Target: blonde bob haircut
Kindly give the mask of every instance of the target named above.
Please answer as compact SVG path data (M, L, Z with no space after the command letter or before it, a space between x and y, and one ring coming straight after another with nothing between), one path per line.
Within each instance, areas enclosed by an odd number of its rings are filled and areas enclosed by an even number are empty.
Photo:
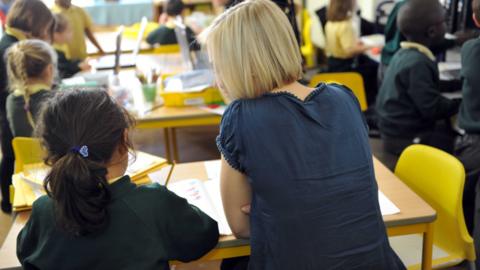
M204 31L200 38L206 47L216 75L217 82L226 100L247 99L256 98L266 93L300 79L302 75L302 60L297 42L291 24L282 10L270 0L247 0L227 10L214 20L211 26Z

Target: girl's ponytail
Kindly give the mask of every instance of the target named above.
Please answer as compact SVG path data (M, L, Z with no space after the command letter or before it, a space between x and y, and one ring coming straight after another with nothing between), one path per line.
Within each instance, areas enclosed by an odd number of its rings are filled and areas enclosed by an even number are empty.
M104 89L73 89L68 91L59 91L45 104L39 118L39 125L36 131L47 151L46 163L52 167L44 183L47 194L53 199L57 225L66 232L75 235L87 235L101 231L108 226L109 216L107 207L111 199L107 168L112 165L112 157L117 150L122 155L132 147L127 135L127 131L133 124L132 119L127 112L114 101Z
M106 207L110 200L110 193L106 177L107 171L104 165L91 161L77 153L72 150L52 164L51 170L44 183L44 186L49 196L56 199L55 215L57 218L57 222L66 232L78 235L83 235L92 233L103 229L108 223L108 215Z

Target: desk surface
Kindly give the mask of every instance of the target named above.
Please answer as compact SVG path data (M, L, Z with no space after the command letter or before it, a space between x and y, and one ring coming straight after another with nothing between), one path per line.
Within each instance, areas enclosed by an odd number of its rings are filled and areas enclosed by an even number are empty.
M381 163L374 157L374 166L378 184L380 189L390 200L394 202L401 212L397 214L383 217L387 227L397 227L423 223L433 222L436 216L435 211L417 195L412 191ZM22 212L17 214L12 227L0 251L0 269L6 269L20 267L16 257L16 237L28 219L30 212ZM193 178L197 178L203 180L207 180L207 173L203 162L196 162L177 165L172 175L171 181ZM230 247L235 246L248 245L248 241L236 239L232 236L223 236L220 240L218 247Z

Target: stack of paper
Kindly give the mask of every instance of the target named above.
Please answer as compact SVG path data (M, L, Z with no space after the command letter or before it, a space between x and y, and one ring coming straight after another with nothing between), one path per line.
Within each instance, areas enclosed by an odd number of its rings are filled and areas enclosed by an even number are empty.
M169 190L186 199L191 204L197 207L212 218L217 221L220 234L225 235L231 235L232 233L226 219L224 212L220 195L219 182L209 181L203 182L202 180L194 179L188 179L186 180L178 181L168 185Z
M14 188L13 205L13 210L18 211L29 210L36 199L45 194L43 187L43 182L49 171L50 170L48 166L42 163L24 165L24 172L14 175L12 179L12 183ZM129 158L129 166L127 169L127 174L131 176L131 181L139 185L151 182L147 176L151 172L156 171L167 164L165 159L142 152L136 152L136 160L131 155Z
M220 160L215 160L213 161L205 161L204 164L207 174L209 181L207 182L218 182L217 188L219 184L221 164ZM400 212L399 208L390 200L379 190L378 193L378 197L382 215L391 215L396 214ZM218 193L218 198L220 198L220 189L211 189ZM210 193L212 197L213 193ZM221 205L221 199L220 202Z

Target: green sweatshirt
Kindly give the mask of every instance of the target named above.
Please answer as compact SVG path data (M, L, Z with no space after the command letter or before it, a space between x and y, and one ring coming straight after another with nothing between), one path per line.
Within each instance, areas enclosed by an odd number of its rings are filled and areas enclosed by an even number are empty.
M465 43L461 50L462 62L462 68L461 72L463 79L463 87L462 91L463 97L459 115L459 126L468 133L473 133L480 134L480 57L480 38Z
M437 120L443 119L452 116L458 112L459 100L450 100L443 97L439 91L439 73L437 64L425 55L416 49L410 48L398 51L393 58L387 71L378 95L376 106L379 118L379 128L381 133L388 136L410 139L425 131L432 130Z
M219 236L217 223L211 218L197 208L188 204L186 200L169 191L164 187L157 184L142 186L137 186L131 182L129 176L124 177L110 185L112 200L108 207L109 219L109 225L104 231L95 235L76 237L65 233L56 227L52 199L46 196L41 197L35 201L29 221L17 237L17 255L24 269L150 269L161 270L169 269L168 261L172 260L189 261L198 259L216 246Z

